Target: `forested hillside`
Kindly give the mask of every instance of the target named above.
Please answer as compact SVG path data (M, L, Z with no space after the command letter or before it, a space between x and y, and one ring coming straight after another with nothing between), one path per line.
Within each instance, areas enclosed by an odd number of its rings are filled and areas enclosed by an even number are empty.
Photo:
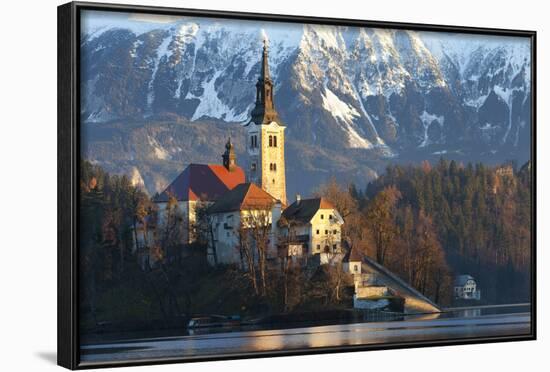
M383 247L385 254L381 255L377 250L376 237L370 243L370 250L375 252L373 256L407 279L415 286L433 297L438 295L421 285L423 274L414 272L421 269L422 252L418 251L423 245L432 252L424 263L430 265L439 260L435 275L449 275L470 274L476 278L481 289L483 299L490 303L518 302L530 300L531 204L530 162L518 169L512 165L488 167L480 163L464 165L442 159L434 167L426 162L419 166L389 166L384 174L369 184L366 190L359 191L352 185L350 193L363 211L369 229L377 233L376 222L385 217L385 226L380 228L387 237L390 231L392 239ZM450 278L441 284L449 285ZM381 214L379 210L385 210L387 215Z
M475 277L482 292L482 300L487 303L514 303L530 301L531 223L531 193L530 162L518 169L510 165L493 168L480 164L459 164L453 161L440 160L434 167L426 162L419 166L390 166L383 175L362 191L353 185L343 186L334 179L316 190L334 204L345 220L342 233L352 246L378 261L440 305L447 306L452 303L452 279L457 274L469 274ZM243 313L250 315L312 309L313 304L326 309L349 306L350 296L342 294L342 271L324 267L312 272L299 268L291 270L267 272L269 285L264 294L255 293L247 275L232 267L209 268L206 263L205 248L199 243L186 247L172 228L179 218L178 213L168 216L165 225L156 223L157 211L149 197L124 176L112 176L99 167L84 161L81 165L80 204L80 243L79 247L82 323L83 328L93 328L104 321L135 322L141 327L157 327L159 320L168 327L181 314L212 312ZM132 245L136 234L146 234L148 245L135 251ZM158 264L152 267L143 264L146 257L155 257Z

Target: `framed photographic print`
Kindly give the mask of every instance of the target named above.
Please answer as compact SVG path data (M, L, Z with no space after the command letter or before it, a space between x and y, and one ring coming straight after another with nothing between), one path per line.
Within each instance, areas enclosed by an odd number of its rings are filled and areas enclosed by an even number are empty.
M536 338L535 163L535 32L338 19L88 3L71 3L58 7L58 281L58 364L71 369L112 366L507 341L532 340Z

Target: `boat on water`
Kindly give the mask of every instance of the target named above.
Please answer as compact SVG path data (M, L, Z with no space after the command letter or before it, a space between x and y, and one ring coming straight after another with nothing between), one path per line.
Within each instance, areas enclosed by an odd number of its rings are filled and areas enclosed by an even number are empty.
M237 327L241 325L241 320L239 316L231 316L213 315L204 316L196 317L191 318L188 324L188 329L214 328L219 327Z

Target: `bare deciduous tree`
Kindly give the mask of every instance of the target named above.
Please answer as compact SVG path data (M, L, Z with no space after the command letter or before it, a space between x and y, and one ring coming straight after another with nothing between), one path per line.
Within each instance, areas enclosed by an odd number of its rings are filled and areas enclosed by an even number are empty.
M336 178L332 177L329 182L321 186L316 190L315 195L318 197L323 197L330 201L338 211L342 218L346 219L350 215L357 212L357 203L349 191L349 190L343 187L337 183Z
M238 248L241 259L241 266L246 275L249 279L256 295L259 295L259 290L256 269L256 262L257 258L256 251L252 237L250 231L246 225L242 221L237 231L238 241Z
M395 211L398 200L401 198L401 194L395 186L390 186L385 188L370 202L365 211L365 216L373 238L374 246L376 253L376 260L382 265L384 265L387 253L391 248L395 241L398 231L395 221Z
M195 221L190 226L197 243L211 249L214 266L217 266L218 261L216 241L214 237L214 226L215 222L213 217L208 212L209 205L204 202L199 202L195 208Z
M267 296L267 290L268 286L267 279L267 257L271 241L270 209L262 209L245 212L241 216L241 221L236 233L238 237L238 244L237 248L246 266L244 269L247 270L255 290L263 296Z

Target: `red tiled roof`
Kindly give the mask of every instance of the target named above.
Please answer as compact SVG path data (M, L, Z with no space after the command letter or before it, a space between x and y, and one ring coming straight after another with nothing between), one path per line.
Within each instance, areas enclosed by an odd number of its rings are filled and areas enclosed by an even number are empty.
M271 210L271 208L276 201L276 199L268 193L256 185L251 183L244 183L237 186L232 190L228 192L211 206L208 210L209 213L220 213L243 210Z
M184 171L177 176L174 180L155 200L157 202L167 202L170 196L174 196L179 201L194 201L199 200L216 201L224 194L238 185L245 182L245 176L242 168L237 167L231 172L222 165L210 164L190 164Z
M319 209L335 209L334 205L330 202L324 198L321 197L319 203Z

